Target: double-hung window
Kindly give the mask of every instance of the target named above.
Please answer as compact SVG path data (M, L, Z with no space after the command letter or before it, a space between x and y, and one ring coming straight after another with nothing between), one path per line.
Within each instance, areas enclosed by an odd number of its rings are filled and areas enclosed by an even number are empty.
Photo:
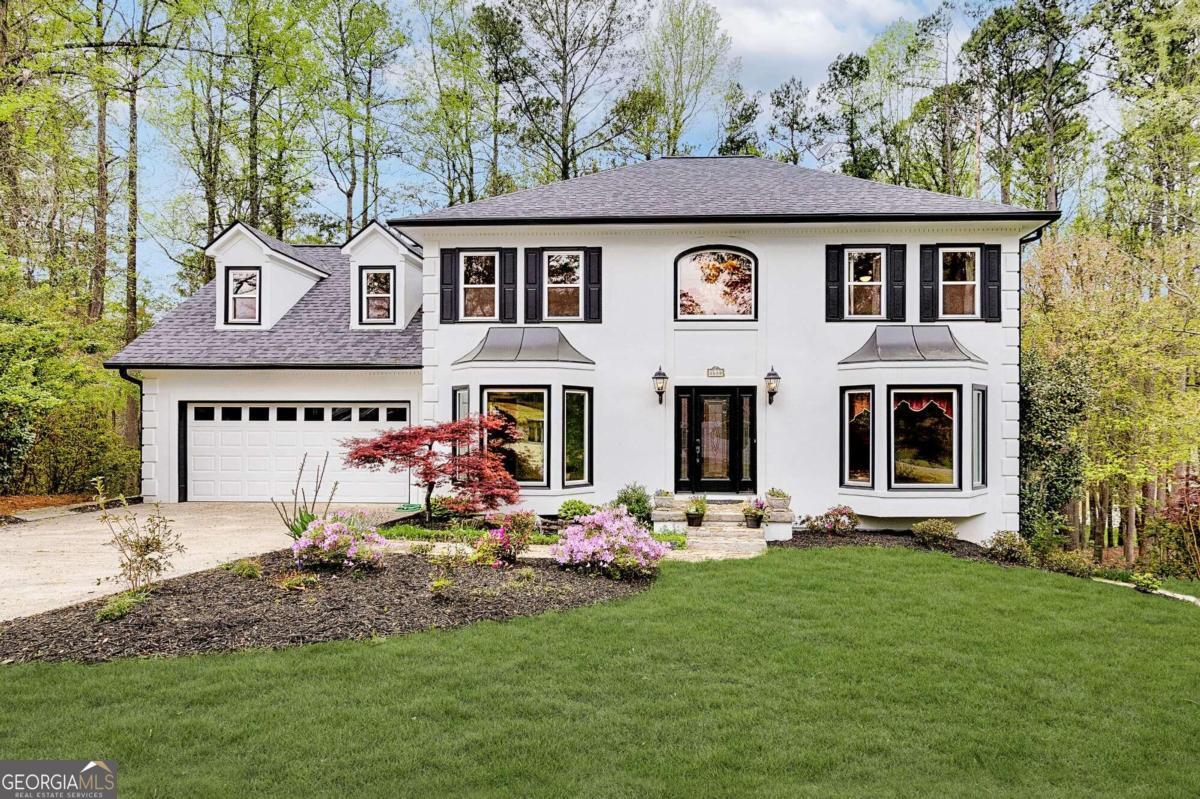
M390 324L395 322L394 308L395 304L395 267L386 267L365 267L361 269L360 298L361 312L360 323L365 324Z
M940 316L947 319L962 318L978 318L980 314L979 281L980 269L980 248L940 248L938 256L940 272Z
M584 314L583 303L583 251L547 251L543 252L544 288L544 296L545 320L581 320Z
M462 310L461 318L469 320L499 320L499 252L461 252L459 256L461 273L459 306Z
M226 292L227 296L226 317L226 324L239 324L256 325L260 323L260 284L261 270L257 267L232 267L226 271Z
M845 251L846 295L845 305L847 318L870 319L885 319L885 301L884 280L886 256L886 248L848 248Z

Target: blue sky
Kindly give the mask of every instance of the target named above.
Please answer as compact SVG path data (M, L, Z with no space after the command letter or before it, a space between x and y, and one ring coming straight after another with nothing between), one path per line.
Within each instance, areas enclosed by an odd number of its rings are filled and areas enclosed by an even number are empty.
M768 91L794 75L813 90L822 81L829 62L840 53L863 49L879 31L900 17L914 19L929 13L937 6L937 1L909 2L902 0L841 0L835 3L812 0L712 0L732 41L732 55L741 61L740 79L749 91ZM143 173L140 185L143 212L149 212L178 196L180 184L185 182L168 146L143 122ZM175 267L161 244L144 228L141 243L141 272L156 295L171 295ZM698 123L695 136L711 141L717 111L711 108ZM402 182L409 171L401 164L389 164L388 169L391 179ZM327 193L317 197L318 203L332 209L341 207L336 197ZM403 206L384 210L383 217L416 209Z

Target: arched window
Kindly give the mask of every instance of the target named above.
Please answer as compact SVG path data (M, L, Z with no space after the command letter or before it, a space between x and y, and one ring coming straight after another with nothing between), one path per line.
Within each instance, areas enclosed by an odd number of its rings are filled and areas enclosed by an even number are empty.
M675 260L676 319L735 319L752 320L756 318L756 277L757 261L751 253L734 247L704 247L685 252Z

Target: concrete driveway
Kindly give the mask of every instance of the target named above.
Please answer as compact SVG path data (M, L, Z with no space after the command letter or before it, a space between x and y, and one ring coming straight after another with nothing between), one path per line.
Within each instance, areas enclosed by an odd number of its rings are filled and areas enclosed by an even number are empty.
M0 527L0 621L66 606L123 590L118 583L97 581L117 574L118 554L108 543L111 537L107 528L99 519L99 512L70 513L48 519ZM163 511L180 535L187 552L173 558L173 568L165 578L210 568L232 560L284 548L291 543L271 503L191 503L163 504ZM358 506L379 517L388 513L394 506L364 505ZM140 517L150 513L149 506L133 506ZM334 505L341 508L357 506Z

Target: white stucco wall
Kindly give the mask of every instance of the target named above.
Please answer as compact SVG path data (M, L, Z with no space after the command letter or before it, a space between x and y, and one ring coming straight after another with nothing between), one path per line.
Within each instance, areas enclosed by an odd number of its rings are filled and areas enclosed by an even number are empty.
M143 375L142 492L147 501L178 501L178 410L181 402L259 402L263 403L306 402L312 403L355 402L410 402L413 416L417 415L420 402L420 373L416 370L146 370Z
M874 527L905 527L916 518L947 516L958 518L961 536L979 541L998 529L1016 528L1018 507L1019 237L1033 228L1033 223L890 223L866 225L769 225L577 227L437 228L407 230L424 244L424 338L421 418L427 422L451 418L451 387L469 385L472 411L479 411L480 385L551 385L550 489L525 489L524 505L551 514L568 494L599 502L611 499L622 485L635 480L653 489L673 487L674 410L671 399L675 386L745 385L758 388L757 491L777 486L791 492L797 514L815 513L840 502L856 507ZM825 244L879 243L907 244L907 324L919 324L919 244L970 242L1002 245L1003 322L947 321L959 341L986 362L981 368L893 365L854 369L838 368L838 361L858 349L879 323L824 321L824 262ZM603 324L557 323L572 344L597 363L594 368L562 368L545 365L453 367L452 362L473 348L493 323L439 324L439 252L442 247L520 247L595 246L603 248ZM875 491L839 488L839 386L875 384L877 409L885 409L887 384L965 383L964 412L972 383L988 386L988 488L976 491L969 487L969 418L964 418L964 491L887 492L885 414L876 413ZM679 252L701 245L737 245L758 258L758 319L751 322L674 321L674 261ZM563 490L561 482L561 390L563 384L594 387L594 486ZM762 377L773 365L783 378L775 403L768 405ZM671 378L664 405L651 389L651 376L660 365ZM524 324L523 291L518 290L518 324ZM707 368L723 367L725 378L707 378Z

